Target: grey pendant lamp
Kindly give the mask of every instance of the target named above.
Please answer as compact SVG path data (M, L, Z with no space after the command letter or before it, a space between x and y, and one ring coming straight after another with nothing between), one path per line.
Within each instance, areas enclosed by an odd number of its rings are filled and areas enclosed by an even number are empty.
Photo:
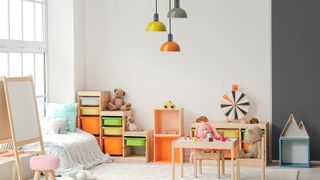
M174 8L169 11L167 17L170 18L187 18L187 14L185 10L181 8L180 7L180 0L174 0Z

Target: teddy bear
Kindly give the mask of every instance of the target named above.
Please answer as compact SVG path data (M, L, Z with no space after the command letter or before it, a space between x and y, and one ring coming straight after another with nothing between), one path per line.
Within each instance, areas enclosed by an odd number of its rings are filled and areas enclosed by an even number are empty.
M131 108L131 104L129 103L125 103L124 98L125 94L126 94L124 90L120 89L115 89L114 92L114 100L113 98L112 102L108 103L108 110L115 111L119 110L124 111L130 110Z
M138 127L134 124L134 120L132 115L128 116L125 116L126 120L126 127L127 131L138 131Z
M216 138L220 138L223 136L221 136L213 125L209 123L207 117L203 116L201 116L196 120L198 123L196 127L195 134L195 135L199 140L200 142L206 140L208 134L210 134ZM192 151L190 157L190 162L193 163L194 163L194 157L197 153L204 152L208 153L214 151L213 149L192 149Z
M256 158L261 157L261 148L259 148L261 145L262 133L260 127L256 126L251 127L247 128L246 133L246 135L243 142L247 144L249 144L249 146L247 150L243 149L240 151L239 156L242 158Z

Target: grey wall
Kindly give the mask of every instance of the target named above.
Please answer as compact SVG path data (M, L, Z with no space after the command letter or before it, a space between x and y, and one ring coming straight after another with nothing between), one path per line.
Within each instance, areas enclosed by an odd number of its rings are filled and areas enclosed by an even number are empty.
M272 49L273 53L272 58L272 100L273 108L272 106L273 155L273 159L279 159L278 140L279 136L291 112L294 113L296 120L303 120L311 139L311 160L320 160L320 85L320 19L320 0L272 0Z

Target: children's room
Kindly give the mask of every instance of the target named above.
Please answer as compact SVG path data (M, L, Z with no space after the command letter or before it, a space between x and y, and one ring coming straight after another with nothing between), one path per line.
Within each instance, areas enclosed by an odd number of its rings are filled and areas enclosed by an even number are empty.
M205 0L199 1L193 0L0 0L0 180L170 180L180 179L263 180L317 180L320 175L320 128L318 111L320 98L319 72L320 26L320 0Z

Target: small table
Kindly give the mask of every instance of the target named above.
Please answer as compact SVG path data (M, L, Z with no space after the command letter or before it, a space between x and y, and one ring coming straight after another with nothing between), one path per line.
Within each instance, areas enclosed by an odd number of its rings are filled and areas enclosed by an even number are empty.
M175 178L175 156L174 149L176 148L180 148L180 176L183 177L183 149L189 148L190 149L194 148L205 149L219 149L230 150L231 152L231 179L234 180L235 176L234 175L234 151L238 146L238 140L234 138L230 138L230 139L224 142L217 140L212 141L214 142L193 142L192 139L182 137L177 139L172 142L172 180L176 179Z

